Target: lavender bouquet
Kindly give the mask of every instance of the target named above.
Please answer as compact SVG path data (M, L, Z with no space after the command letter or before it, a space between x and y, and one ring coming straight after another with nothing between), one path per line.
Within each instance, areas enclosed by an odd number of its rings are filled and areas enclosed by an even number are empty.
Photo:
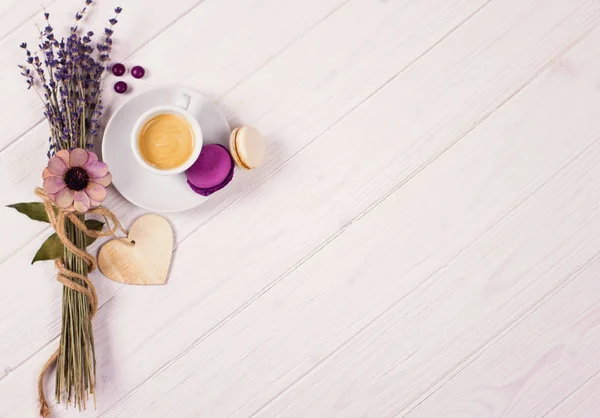
M50 128L48 163L42 174L43 188L35 191L44 202L21 203L10 206L33 219L51 223L56 232L46 240L32 261L54 259L59 272L58 279L64 285L63 298L62 329L59 348L46 364L39 379L40 415L49 416L49 407L44 396L43 377L45 370L56 363L56 399L59 403L64 396L68 405L72 402L81 410L94 392L96 380L94 340L91 321L97 307L96 292L86 275L96 267L96 260L85 249L96 237L112 234L119 223L109 210L99 206L106 197L106 188L112 181L107 165L100 162L93 150L93 139L97 136L103 107L101 97L103 75L107 67L113 42L112 36L121 8L115 8L115 17L111 18L99 42L93 42L94 32L84 32L78 26L93 0L86 0L83 8L75 14L75 20L68 37L59 39L55 37L49 13L45 12L45 27L39 31L38 51L33 52L25 42L20 45L25 51L27 64L19 66L29 88L35 90L44 105L44 113ZM96 213L113 220L113 230L102 233L103 222L85 218L87 213Z

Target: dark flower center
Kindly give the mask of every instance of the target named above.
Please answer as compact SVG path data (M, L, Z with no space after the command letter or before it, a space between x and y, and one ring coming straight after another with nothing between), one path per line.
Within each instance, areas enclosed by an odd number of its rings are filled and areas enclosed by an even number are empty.
M81 167L73 167L68 169L65 175L64 180L68 188L75 191L79 191L85 189L89 182L89 176L86 170Z

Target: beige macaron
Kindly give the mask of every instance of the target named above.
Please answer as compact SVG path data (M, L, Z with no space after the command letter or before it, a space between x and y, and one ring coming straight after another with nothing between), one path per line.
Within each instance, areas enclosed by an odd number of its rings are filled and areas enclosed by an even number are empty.
M246 126L247 127L240 127L233 130L230 136L230 152L236 164L241 168L248 170L255 168L263 164L265 157L265 141L259 131L254 128Z

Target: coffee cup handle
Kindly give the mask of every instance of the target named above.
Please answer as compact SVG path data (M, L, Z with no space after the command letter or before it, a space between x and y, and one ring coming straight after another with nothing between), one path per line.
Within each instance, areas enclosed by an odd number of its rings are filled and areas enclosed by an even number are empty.
M185 110L189 110L191 102L192 102L192 97L186 93L182 93L176 104L179 108L180 107Z

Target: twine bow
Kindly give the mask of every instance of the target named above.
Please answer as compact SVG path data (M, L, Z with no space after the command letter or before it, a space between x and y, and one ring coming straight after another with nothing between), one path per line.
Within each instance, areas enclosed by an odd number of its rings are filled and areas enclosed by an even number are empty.
M85 213L101 215L104 219L108 228L108 231L95 231L86 227L85 223L80 220L76 213L65 211L53 205L48 195L40 188L36 188L35 194L42 199L49 221L63 245L75 255L81 258L88 265L88 272L91 272L97 268L97 260L93 255L73 244L67 235L65 226L67 219L86 235L92 237L114 236L118 229L127 235L127 231L122 226L113 212L106 208L100 207L91 209ZM64 286L87 296L90 306L90 320L95 314L98 307L98 300L94 286L88 277L69 270L61 258L55 260L55 265L58 271L57 280ZM45 398L43 380L46 371L57 361L60 351L60 346L44 364L38 380L38 397L40 408L40 415L45 418L50 416L50 408ZM72 279L77 279L86 285L77 283ZM109 219L112 223L112 227L110 227Z

